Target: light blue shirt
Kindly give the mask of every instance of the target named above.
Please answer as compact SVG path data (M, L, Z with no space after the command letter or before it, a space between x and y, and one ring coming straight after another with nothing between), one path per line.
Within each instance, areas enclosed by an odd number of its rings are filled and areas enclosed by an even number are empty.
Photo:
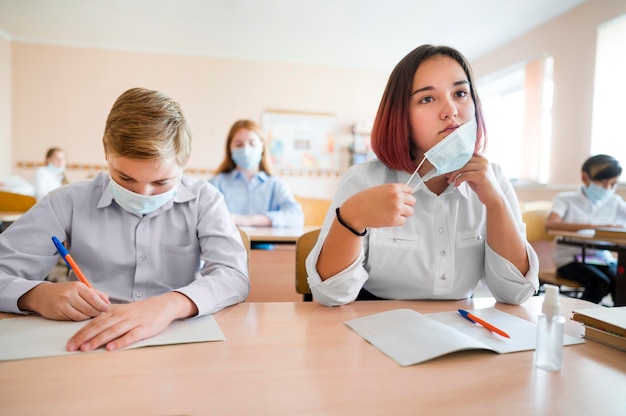
M269 217L273 227L302 227L304 223L304 216L301 205L296 201L293 194L287 186L278 178L268 175L264 172L260 172L249 181L241 171L235 169L230 172L218 174L209 180L211 184L217 187L223 194L230 212L234 214L246 215L263 214Z
M575 191L563 192L556 195L553 200L551 211L559 215L564 222L573 223L601 225L616 224L626 227L626 203L621 196L614 194L605 200L594 204L583 192L582 187ZM566 265L575 261L575 256L582 254L582 248L561 244L554 244L553 251L553 259L557 268ZM602 250L586 249L586 256L602 258L609 264L617 261L610 252L606 250Z
M113 304L137 301L176 290L195 302L200 315L213 313L225 307L245 300L249 292L249 280L247 270L247 254L221 194L204 181L183 177L174 198L157 210L144 216L137 216L122 209L112 198L108 174L100 173L93 180L69 184L51 192L28 211L0 235L0 311L21 313L16 305L19 297L42 282L60 258L51 239L53 235L70 243L69 253L95 288L109 294ZM77 280L71 272L70 280Z
M361 163L350 168L343 177L323 225L317 242L306 260L308 280L314 298L322 304L331 306L349 303L355 299L362 287L378 297L389 299L461 299L470 297L482 278L497 301L514 304L521 304L537 291L539 262L536 253L527 241L526 246L530 267L525 276L509 261L495 252L486 242L486 208L467 184L463 182L457 189L452 185L438 197L425 186L420 186L414 195L417 200L414 213L403 226L371 228L363 239L363 248L354 263L334 276L322 281L316 269L317 260L335 215L335 208L357 192L384 183L406 183L410 174L391 170L378 160ZM522 221L517 198L510 183L498 165L490 166L515 219L521 235L525 235L525 225Z

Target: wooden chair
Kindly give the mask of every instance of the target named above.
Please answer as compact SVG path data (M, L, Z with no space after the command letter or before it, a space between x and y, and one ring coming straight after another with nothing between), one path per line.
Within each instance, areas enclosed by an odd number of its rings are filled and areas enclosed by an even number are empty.
M559 287L562 293L574 297L579 297L584 290L584 286L576 281L564 278L558 275L556 268L552 259L552 250L555 243L553 236L548 233L545 227L545 220L550 211L550 207L540 205L536 208L530 208L525 205L525 209L522 212L522 218L526 226L526 233L527 239L533 247L538 255L540 268L539 272L540 292L543 291L542 285L547 284L551 284Z
M295 196L295 199L301 204L304 214L304 226L321 226L330 207L331 199L311 198L307 197Z
M0 191L0 213L3 213L0 217L0 232L4 231L15 219L28 210L36 203L36 197L3 191Z
M36 202L36 198L32 196L25 195L2 191L0 191L0 212L23 213L32 207Z
M303 301L312 301L312 295L307 280L307 273L305 265L305 262L308 255L317 241L321 229L315 229L317 230L310 231L300 236L296 242L295 250L296 266L296 292L303 295Z

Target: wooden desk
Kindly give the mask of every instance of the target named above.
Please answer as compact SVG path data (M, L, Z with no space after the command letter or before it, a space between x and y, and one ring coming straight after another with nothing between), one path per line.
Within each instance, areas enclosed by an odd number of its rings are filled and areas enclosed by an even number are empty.
M596 237L594 234L582 232L552 230L548 233L557 237L556 243L561 244L570 245L582 247L584 256L584 250L587 248L592 248L613 251L617 253L618 260L616 284L616 295L613 301L615 306L626 306L626 239L609 237Z
M590 341L584 344L565 347L563 369L554 373L534 368L532 351L500 355L486 351L469 351L456 353L414 366L401 367L347 327L342 321L376 312L397 308L411 308L424 313L490 307L495 303L492 297L460 301L372 301L331 308L314 303L243 303L226 309L214 315L227 339L223 342L202 343L17 361L0 362L0 413L8 415L54 414L63 415L224 415L409 415L422 414L489 415L624 414L623 388L626 384L626 356L624 352ZM496 304L497 309L534 321L541 308L543 297L534 297L522 306ZM568 319L572 308L601 307L581 300L562 297L562 308ZM583 331L579 323L567 319L566 332L575 336Z
M294 228L272 227L239 227L249 235L251 242L256 243L281 244L295 244L298 238L303 234L309 231L320 228L317 226L307 226L303 227Z

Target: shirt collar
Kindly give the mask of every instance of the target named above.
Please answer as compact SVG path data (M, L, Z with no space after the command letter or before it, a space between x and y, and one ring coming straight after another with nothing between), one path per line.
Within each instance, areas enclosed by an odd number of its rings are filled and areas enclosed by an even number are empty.
M268 180L269 176L267 173L263 171L259 171L257 174L250 178L250 182L256 178L257 179L261 182L265 182ZM237 169L232 170L232 175L234 179L242 179L247 180L247 179L243 173L243 172Z

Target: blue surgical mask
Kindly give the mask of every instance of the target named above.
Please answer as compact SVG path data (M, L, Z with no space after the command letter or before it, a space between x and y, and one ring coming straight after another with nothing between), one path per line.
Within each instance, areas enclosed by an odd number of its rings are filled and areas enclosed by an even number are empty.
M476 119L472 118L471 120L462 125L425 153L423 158L406 184L409 184L427 158L434 168L421 178L419 183L414 187L413 192L423 183L434 177L448 173L462 168L473 156L475 148L477 129Z
M65 169L63 166L59 167L51 163L50 162L47 166L47 168L51 170L53 173L57 174L61 175L60 174L64 173Z
M589 200L593 203L598 203L605 200L615 193L616 187L612 187L608 189L597 185L591 182L588 186L584 187L584 191Z
M110 177L110 187L113 197L117 204L121 206L125 210L136 215L142 216L150 213L156 210L172 199L173 199L176 194L177 185L168 191L157 195L148 196L135 193L121 186Z
M246 147L232 149L232 158L237 165L239 167L246 170L253 170L258 169L262 156L263 149L262 146L244 146Z

